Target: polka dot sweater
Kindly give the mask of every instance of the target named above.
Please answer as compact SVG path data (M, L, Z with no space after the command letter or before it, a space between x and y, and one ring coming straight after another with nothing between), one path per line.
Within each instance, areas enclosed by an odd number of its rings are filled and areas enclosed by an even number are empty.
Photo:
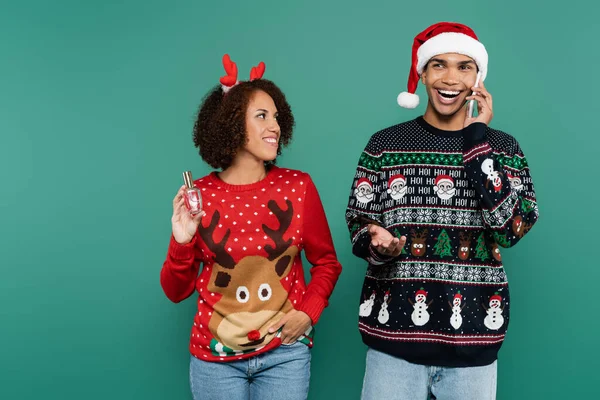
M351 236L354 254L369 263L362 291L359 312L359 328L365 344L376 349L419 364L456 367L487 365L494 361L502 344L509 321L510 296L500 250L517 244L538 220L538 208L527 161L516 140L506 133L475 123L460 131L444 131L435 128L420 118L385 129L373 135L360 157L347 208L346 219ZM401 254L395 258L383 256L370 245L369 224L381 225L397 237L406 236L407 240Z
M171 237L168 253L161 272L161 284L167 297L174 302L182 301L196 291L198 295L198 310L195 316L191 334L190 351L198 359L217 362L243 359L268 351L280 345L279 332L269 334L268 328L292 309L304 311L315 325L325 307L341 271L322 204L314 184L308 174L298 171L272 167L263 181L248 185L230 185L223 182L215 172L194 182L202 194L205 213L197 233L189 244L181 245ZM312 266L310 284L305 283L301 256L302 250ZM299 340L311 347L314 329L310 327Z

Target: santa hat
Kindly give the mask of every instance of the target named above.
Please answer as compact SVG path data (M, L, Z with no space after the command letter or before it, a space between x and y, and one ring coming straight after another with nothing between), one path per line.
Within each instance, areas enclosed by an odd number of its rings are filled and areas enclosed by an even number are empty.
M357 183L356 189L358 189L363 186L368 186L366 187L372 188L372 184L371 181L366 178L360 178Z
M480 75L480 81L484 80L487 73L488 55L484 45L480 42L472 29L463 24L447 22L440 22L429 27L417 35L414 39L412 50L412 61L408 79L407 92L403 92L398 96L397 101L400 106L406 108L414 108L418 106L419 102L419 97L415 94L420 76L428 62L431 58L439 54L454 53L465 55L473 59L478 67Z
M502 298L497 292L492 296L490 298L490 302L494 300L499 300L497 301L502 302Z
M462 301L463 296L460 293L460 291L458 291L457 294L454 295L454 299L458 299Z
M448 182L449 183L454 184L454 182L453 178L448 175L438 175L435 180L435 184L434 191L437 190L439 184L444 182Z
M427 297L427 292L423 289L425 288L422 288L416 292L415 297L419 295L423 295L423 296Z
M401 174L399 174L391 176L388 182L388 188L387 192L390 193L391 191L391 186L396 183L401 182L405 183L407 181L406 180L405 176Z

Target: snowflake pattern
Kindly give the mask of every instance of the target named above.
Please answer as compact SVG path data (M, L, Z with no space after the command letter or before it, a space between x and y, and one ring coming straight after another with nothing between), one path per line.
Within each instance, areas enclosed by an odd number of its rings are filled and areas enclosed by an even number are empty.
M515 205L518 199L516 192L512 192L502 205L492 212L488 210L483 210L483 217L489 224L492 228L497 227L501 227L505 225L508 220L512 217L512 213Z
M466 212L457 212L456 215L456 223L459 225L469 225L470 220L469 215L470 217L470 213Z
M451 211L447 210L439 210L437 213L437 217L438 223L443 224L450 224L452 221L452 215Z
M409 210L405 209L400 209L396 211L396 222L402 223L405 222L409 222L411 219L411 213Z
M465 269L466 268L457 266L453 268L452 273L452 279L455 280L464 280L465 274Z
M428 265L426 264L417 264L415 267L414 274L415 276L424 277L426 277L425 278L430 276L430 269Z
M428 209L418 209L417 212L417 216L416 218L417 222L432 222L433 218L433 214L432 210Z
M469 268L468 272L467 270L466 279L469 281L475 281L479 280L480 275L480 271L475 268Z
M378 265L373 265L368 268L366 275L378 279L433 279L447 281L475 282L492 283L502 283L506 282L506 275L503 268L495 267L467 267L460 265L454 265L435 263L408 263L400 262L395 265L389 264L383 267Z
M410 277L411 275L411 266L407 264L401 264L398 268L398 275L401 277Z
M447 265L441 264L435 266L435 277L443 279L448 279L449 275L449 268Z

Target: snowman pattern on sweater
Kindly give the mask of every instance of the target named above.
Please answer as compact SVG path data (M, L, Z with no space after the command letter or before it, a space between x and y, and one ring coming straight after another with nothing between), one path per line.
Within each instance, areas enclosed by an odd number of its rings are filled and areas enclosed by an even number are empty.
M462 306L461 304L463 301L463 297L459 291L455 295L452 303L448 303L450 304L452 314L450 320L450 324L456 331L460 328L463 322L462 314L461 313L465 306L464 303Z
M362 317L369 317L372 312L373 307L375 302L376 295L376 291L373 291L369 298L368 298L360 305L359 310L359 316Z
M390 317L390 313L388 309L388 306L391 301L390 292L386 290L381 306L378 316L378 320L380 324L386 324L388 321Z
M484 304L483 307L486 311L487 315L484 320L484 323L487 328L491 330L499 330L504 324L504 318L502 314L504 308L502 305L501 307L502 297L497 293L490 297L489 308L487 308Z
M428 307L432 304L433 300L426 304L427 296L427 292L422 288L415 293L415 300L414 304L410 298L409 301L414 309L411 315L411 319L416 326L422 326L428 323L430 318L429 312L427 311Z

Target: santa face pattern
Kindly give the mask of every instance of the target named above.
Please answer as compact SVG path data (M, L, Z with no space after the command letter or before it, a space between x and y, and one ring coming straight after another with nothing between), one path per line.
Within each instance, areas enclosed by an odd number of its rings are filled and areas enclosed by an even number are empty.
M449 200L456 194L456 190L453 178L447 175L441 175L436 178L434 187L434 191L440 199L445 200Z
M523 185L522 179L519 177L508 175L509 182L511 186L512 189L518 192L519 191L523 190L524 186Z
M407 189L405 181L396 181L395 183L391 185L387 192L388 192L391 198L395 200L399 200L403 198L406 194L407 193Z
M356 189L355 193L357 201L363 204L367 204L371 202L373 200L374 196L373 190L372 186L366 183L364 184L360 184Z

